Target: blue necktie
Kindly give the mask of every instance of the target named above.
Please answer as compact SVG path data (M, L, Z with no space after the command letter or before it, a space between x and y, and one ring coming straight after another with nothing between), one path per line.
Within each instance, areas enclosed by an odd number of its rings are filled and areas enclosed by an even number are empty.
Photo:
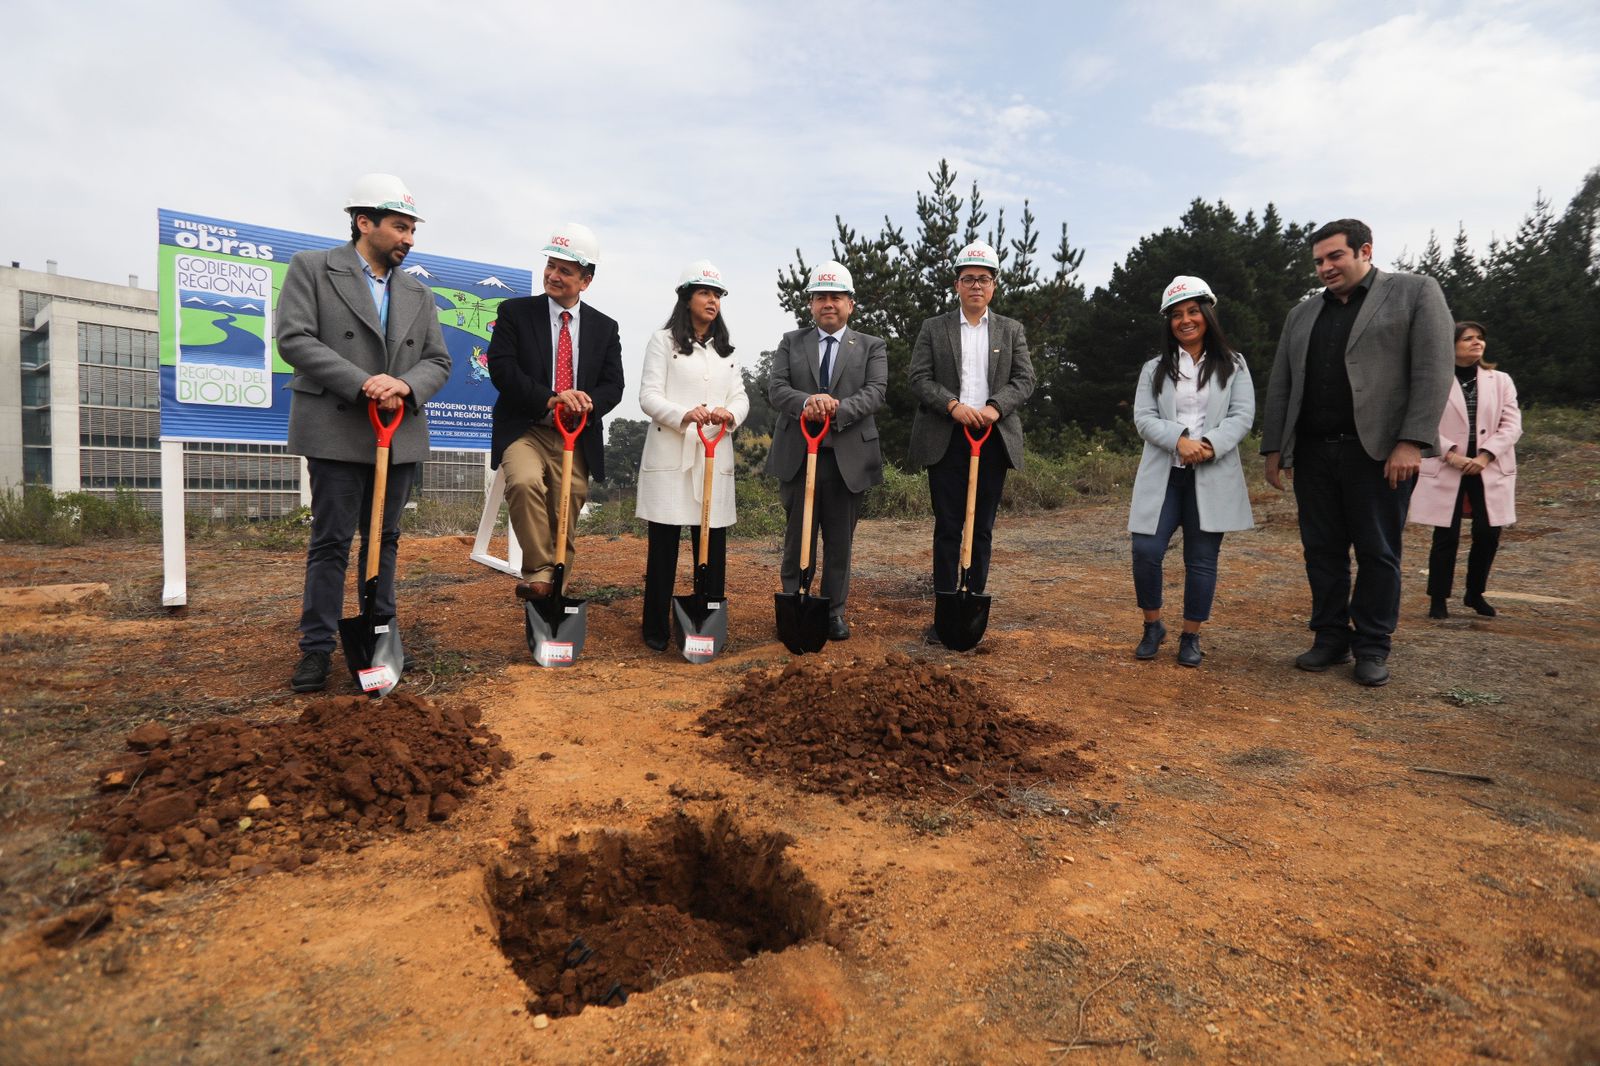
M826 346L821 362L819 376L819 383L822 390L826 392L830 390L831 362L833 347L836 343L836 338L830 336L823 338Z

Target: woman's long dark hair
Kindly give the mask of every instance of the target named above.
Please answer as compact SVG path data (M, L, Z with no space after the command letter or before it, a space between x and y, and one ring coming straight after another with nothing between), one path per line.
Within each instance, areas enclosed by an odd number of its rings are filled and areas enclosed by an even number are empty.
M670 331L673 339L675 354L690 354L696 339L692 315L689 306L689 301L693 294L703 288L717 291L709 286L689 286L679 290L676 303L664 327ZM725 359L734 351L721 311L710 326L709 344Z
M1227 339L1209 301L1199 299L1198 303L1206 328L1203 344L1204 353L1208 356L1202 363L1197 384L1203 386L1214 377L1220 385L1226 385L1235 368L1235 362L1239 357ZM1180 376L1179 363L1181 347L1172 331L1170 315L1164 317L1164 345L1152 382L1153 395L1158 398L1168 379L1176 383Z

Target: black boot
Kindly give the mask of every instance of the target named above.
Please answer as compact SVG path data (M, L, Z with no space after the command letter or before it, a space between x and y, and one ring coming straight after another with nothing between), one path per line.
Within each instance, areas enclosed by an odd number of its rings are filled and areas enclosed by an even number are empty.
M1135 657L1140 660L1146 660L1153 659L1158 653L1159 646L1163 643L1167 632L1163 623L1159 620L1144 623L1142 640L1135 649Z
M1431 598L1431 605L1427 616L1432 619L1446 619L1449 615L1446 597L1435 596Z
M1481 616L1494 617L1497 612L1484 598L1481 593L1467 593L1463 599L1464 605L1472 609Z

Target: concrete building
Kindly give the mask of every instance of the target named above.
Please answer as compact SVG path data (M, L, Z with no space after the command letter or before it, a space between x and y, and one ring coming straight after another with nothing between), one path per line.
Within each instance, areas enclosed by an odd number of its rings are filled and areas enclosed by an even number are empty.
M82 491L110 496L120 489L136 493L153 512L160 507L160 404L156 291L139 288L136 276L119 285L61 276L52 260L44 273L0 265L0 491L11 491L25 484L47 484L59 493ZM184 444L185 507L191 514L213 518L271 518L290 513L305 503L303 462L278 445L219 442ZM436 452L422 472L418 492L424 498L481 505L484 496L485 456L475 452Z

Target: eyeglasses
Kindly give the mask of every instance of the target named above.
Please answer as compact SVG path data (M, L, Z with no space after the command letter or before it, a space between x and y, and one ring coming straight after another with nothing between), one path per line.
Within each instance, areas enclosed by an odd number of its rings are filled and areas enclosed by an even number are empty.
M973 288L980 288L992 286L994 283L994 279L987 275L964 275L957 278L958 283Z

